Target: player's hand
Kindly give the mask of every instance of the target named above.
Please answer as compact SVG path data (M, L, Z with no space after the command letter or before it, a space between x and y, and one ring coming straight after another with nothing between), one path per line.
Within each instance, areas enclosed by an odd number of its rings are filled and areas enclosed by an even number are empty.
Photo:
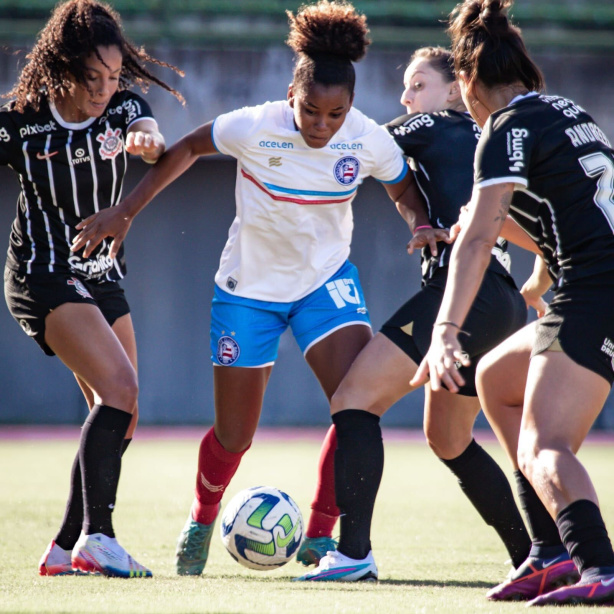
M464 205L466 206L462 206L459 212L459 217L456 223L451 226L450 233L450 238L452 243L457 238L466 222L468 217L468 206Z
M128 133L126 141L126 151L131 154L140 156L144 161L154 164L164 152L166 148L164 138L160 132L145 132L136 130Z
M132 223L132 219L126 215L120 206L117 206L104 209L88 217L77 225L76 229L81 231L75 237L71 245L71 251L76 252L83 248L83 256L87 258L100 243L104 239L109 236L114 238L110 247L109 256L113 259L116 257L122 243Z
M446 243L450 243L452 242L449 235L449 231L446 229L422 227L424 228L419 228L407 245L407 250L410 255L416 250L420 250L428 245L430 249L431 255L436 256L438 252L436 243L442 241Z
M414 376L409 383L413 387L417 387L426 383L430 379L431 390L438 391L444 384L450 392L458 392L460 386L464 385L465 381L458 371L458 366L470 366L470 361L468 357L463 351L457 337L458 330L449 325L435 325L430 347Z
M520 291L525 301L527 308L532 307L536 312L539 319L545 314L548 304L543 298L543 296L539 290L532 288L530 284L526 283L525 284Z

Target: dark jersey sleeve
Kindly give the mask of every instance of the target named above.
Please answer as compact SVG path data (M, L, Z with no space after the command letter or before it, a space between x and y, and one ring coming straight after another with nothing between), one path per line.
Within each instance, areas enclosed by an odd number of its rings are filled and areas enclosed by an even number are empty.
M131 91L122 92L124 98L122 104L126 111L125 122L125 131L127 132L131 125L140 120L145 119L154 119L154 116L150 106L147 101L139 95Z
M477 146L475 160L475 184L482 187L502 183L518 183L527 188L531 155L536 142L536 134L530 129L521 124L512 110L496 117L494 121L489 117Z
M401 115L385 125L386 128L393 137L402 150L405 155L412 158L420 158L420 154L428 144L432 137L429 131L424 129L434 126L434 122L433 118L427 114L419 113Z
M17 141L15 131L16 129L14 123L11 118L7 107L5 106L0 111L0 165L8 165L12 157L12 151L16 145Z

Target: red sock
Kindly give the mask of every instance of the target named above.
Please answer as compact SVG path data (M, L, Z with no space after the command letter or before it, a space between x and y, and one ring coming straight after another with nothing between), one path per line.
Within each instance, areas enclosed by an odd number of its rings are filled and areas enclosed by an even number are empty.
M331 537L333 529L340 513L339 509L336 504L334 473L334 460L337 443L335 425L331 425L323 442L318 465L318 480L315 497L311 506L312 511L306 533L307 537Z
M212 427L201 441L199 453L198 471L194 503L191 511L193 519L202 524L211 524L217 516L221 499L226 488L237 470L243 455L250 447L236 454L225 450L215 435Z

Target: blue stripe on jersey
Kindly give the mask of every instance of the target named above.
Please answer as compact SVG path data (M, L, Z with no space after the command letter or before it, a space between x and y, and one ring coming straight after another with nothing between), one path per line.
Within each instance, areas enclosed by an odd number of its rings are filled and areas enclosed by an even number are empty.
M403 169L399 175L395 179L390 181L378 180L382 183L387 184L395 184L399 182L405 177L407 173L409 168L407 164L403 164Z
M214 128L215 122L217 118L213 121L211 128L211 137L213 145L218 152L222 153L219 149L215 141L214 136Z
M346 196L352 194L356 191L358 186L356 186L352 189L347 191L335 192L318 191L306 190L300 190L282 187L264 182L263 183L268 189L290 194L313 196Z

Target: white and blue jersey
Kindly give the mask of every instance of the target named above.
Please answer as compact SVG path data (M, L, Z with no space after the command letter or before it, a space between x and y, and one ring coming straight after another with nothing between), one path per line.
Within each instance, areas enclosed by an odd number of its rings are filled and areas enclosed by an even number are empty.
M387 131L354 108L350 110L341 128L324 148L316 149L308 147L294 123L293 111L286 100L241 109L218 117L214 122L212 133L216 148L222 153L235 157L238 163L235 195L236 213L215 279L220 288L237 296L265 301L288 302L299 300L318 288L342 266L349 256L353 224L351 205L358 187L369 175L383 182L396 183L404 177L407 170L401 151Z
M324 148L309 148L295 126L292 109L286 100L235 111L218 117L213 124L212 135L217 150L237 158L236 213L215 279L216 287L211 316L211 349L213 363L225 366L260 367L275 363L280 335L290 326L303 353L331 333L345 326L370 324L356 268L348 260L353 224L351 204L359 186L368 175L387 183L401 182L408 170L401 151L387 131L355 109L350 110L341 128Z

